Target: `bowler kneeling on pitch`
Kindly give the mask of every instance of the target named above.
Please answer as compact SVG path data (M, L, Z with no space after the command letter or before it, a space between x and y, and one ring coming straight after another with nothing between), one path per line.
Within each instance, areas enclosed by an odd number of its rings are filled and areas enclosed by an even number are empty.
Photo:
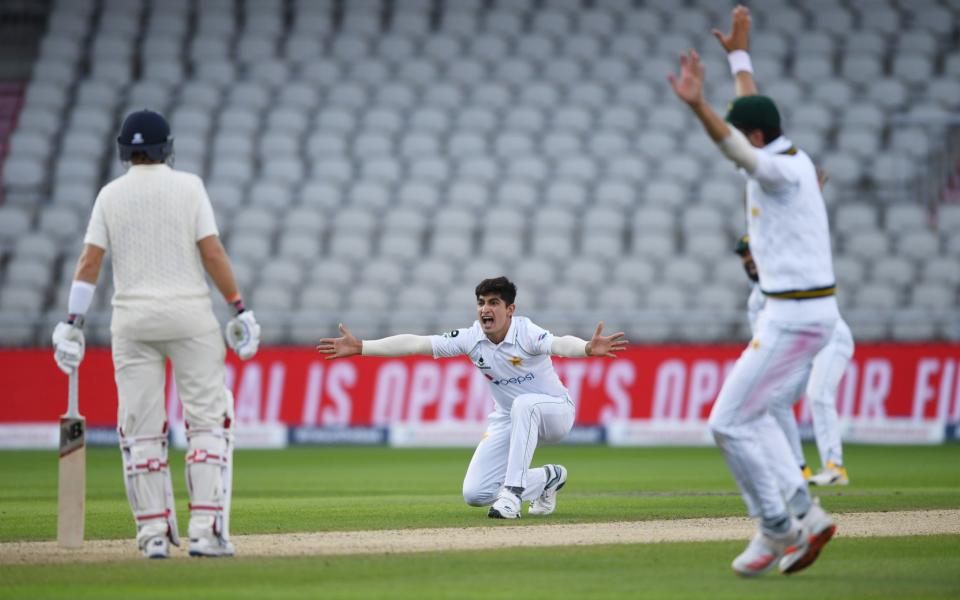
M489 381L496 408L489 416L488 429L471 459L463 484L463 498L470 506L490 506L488 516L492 518L519 519L523 500L531 501L527 514L546 515L555 511L557 493L567 481L567 469L561 465L548 464L542 467L530 468L535 449L542 442L558 442L568 434L574 422L575 406L553 367L550 356L576 357L597 356L615 357L613 353L625 349L624 333L602 336L602 321L589 342L573 336L556 337L524 317L515 315L516 286L505 277L483 280L475 289L478 320L470 327L435 336L397 335L378 340L358 340L344 325L339 326L344 337L323 339L316 348L331 359L358 355L373 356L432 355L435 359L466 355Z

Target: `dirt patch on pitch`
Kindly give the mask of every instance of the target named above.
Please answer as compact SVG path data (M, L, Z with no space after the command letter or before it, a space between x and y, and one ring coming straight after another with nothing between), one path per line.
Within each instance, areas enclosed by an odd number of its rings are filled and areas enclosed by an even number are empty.
M558 525L517 526L509 521L486 527L418 529L253 535L240 535L232 537L240 557L261 557L403 553L433 551L480 550L507 547L518 547L744 540L752 535L755 525L747 518L712 518L626 522L608 522ZM836 514L839 537L891 537L915 535L960 534L960 510L932 510L926 511L882 512ZM54 542L0 543L0 564L25 564L116 561L141 558L132 540L95 540L86 542L83 549L71 551L58 548ZM173 558L186 558L186 551L174 548Z

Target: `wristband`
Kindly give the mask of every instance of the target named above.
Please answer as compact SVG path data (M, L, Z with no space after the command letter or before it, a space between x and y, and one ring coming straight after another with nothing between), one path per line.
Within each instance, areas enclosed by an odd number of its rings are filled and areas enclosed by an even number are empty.
M728 61L732 75L735 77L738 72L744 72L753 73L752 61L748 52L744 50L734 50L727 54Z
M237 316L245 311L245 306L242 298L238 297L230 303L235 312Z
M92 303L96 288L95 284L79 280L74 280L71 285L68 300L68 313L71 315L77 315L81 316L87 313Z

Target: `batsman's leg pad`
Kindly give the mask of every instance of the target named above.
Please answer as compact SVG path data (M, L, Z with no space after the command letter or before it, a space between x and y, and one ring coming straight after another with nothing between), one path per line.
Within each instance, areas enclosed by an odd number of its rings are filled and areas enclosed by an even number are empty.
M190 524L190 537L194 538L204 534L212 529L214 535L225 540L229 540L229 521L232 487L233 440L231 430L227 428L188 429L188 453L186 457L186 477L190 498L191 519Z
M137 541L141 548L147 540L160 535L165 535L173 545L180 545L173 492L168 463L168 444L166 435L130 437L120 434L125 487L137 528Z

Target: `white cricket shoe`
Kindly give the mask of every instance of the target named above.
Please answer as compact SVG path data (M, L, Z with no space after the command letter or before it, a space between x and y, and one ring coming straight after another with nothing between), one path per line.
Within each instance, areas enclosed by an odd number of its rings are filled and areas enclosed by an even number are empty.
M222 537L210 535L195 538L191 537L189 541L189 552L190 556L199 557L231 557L235 555L235 549L232 543L223 539Z
M563 488L567 479L568 473L567 469L561 465L545 465L543 468L547 470L547 481L543 491L540 496L531 503L528 509L528 514L533 515L548 515L553 513L556 508L556 499L558 491Z
M164 559L169 557L169 540L165 535L150 538L145 543L142 550L145 557L151 559Z
M849 479L847 471L842 465L838 465L832 461L828 461L827 465L820 471L809 479L810 485L826 486L839 485L844 486L849 484Z
M189 539L189 556L204 557L229 557L235 555L235 549L232 543L222 537L213 526L213 519L195 517L191 522L188 529Z
M804 544L803 530L799 522L794 519L788 531L781 534L773 534L760 529L743 552L732 561L732 567L737 574L744 577L753 577L763 574L775 567L785 554L789 548Z
M520 497L503 487L499 493L498 497L494 504L490 507L488 514L489 518L510 519L519 519L521 516L520 512L522 503Z
M819 498L815 498L808 511L800 521L803 533L803 544L789 548L781 560L779 567L781 572L787 574L795 573L811 565L818 557L823 547L828 543L835 533L837 528L835 523L828 513L822 509L819 503Z

